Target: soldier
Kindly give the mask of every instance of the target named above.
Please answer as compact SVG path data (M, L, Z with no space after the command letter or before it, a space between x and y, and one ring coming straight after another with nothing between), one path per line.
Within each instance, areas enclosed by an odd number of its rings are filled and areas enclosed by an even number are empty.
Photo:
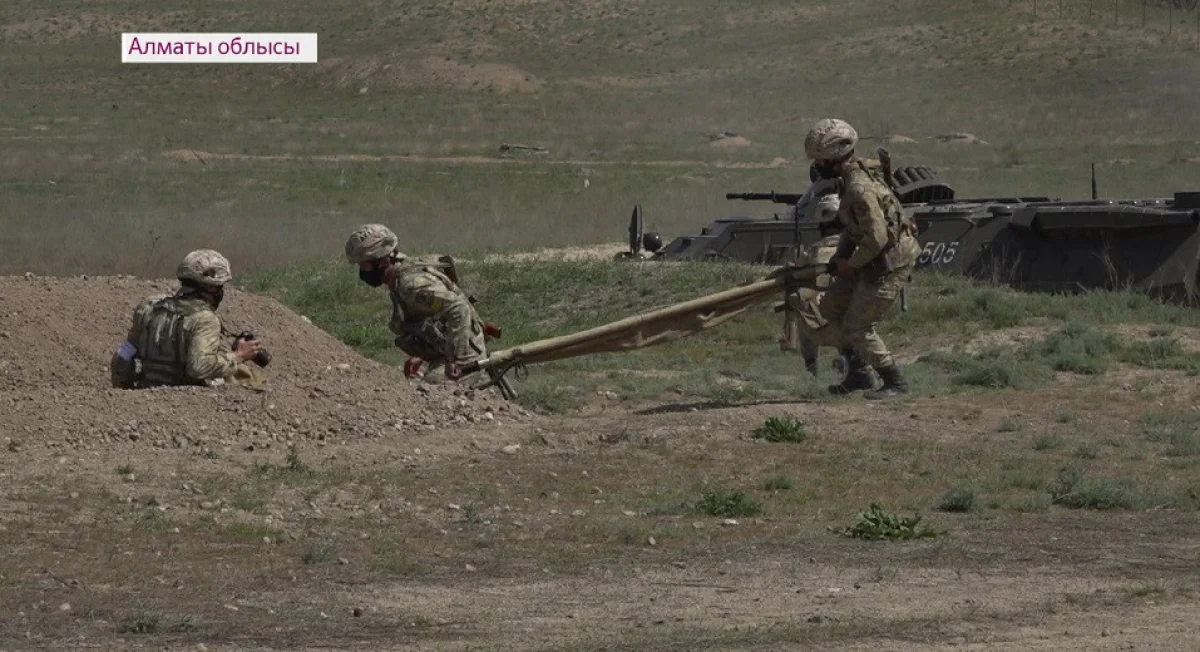
M909 387L893 357L875 330L875 326L893 306L909 279L919 253L911 222L905 218L899 202L886 184L872 174L870 168L855 156L858 135L851 125L839 119L822 119L806 135L805 151L823 178L840 178L843 183L837 217L844 229L838 250L831 259L836 279L818 303L819 315L801 315L801 329L805 336L822 345L848 350L849 373L843 383L829 388L833 393L846 393L865 388L868 399L887 398L906 393ZM871 367L883 378L883 386L875 391Z
M450 276L438 269L439 264L414 260L399 251L397 236L385 226L378 224L366 224L354 231L345 245L345 254L349 262L359 265L359 279L373 287L387 285L393 308L389 329L395 336L394 344L410 356L404 367L405 377L419 376L423 362L429 362L430 368L443 364L446 379L457 381L462 377L461 365L486 357L485 326L468 297Z
M784 317L780 340L781 349L787 351L800 350L807 370L815 377L819 372L819 344L806 337L801 337L801 314L810 319L819 319L818 307L820 298L831 283L830 276L822 274L817 280L818 289L810 288L799 288L786 292L782 309ZM791 251L791 264L797 266L828 263L836 252L843 226L837 219L840 202L837 192L830 192L807 204L803 216L796 217L817 223L821 239L807 245L797 244ZM842 350L843 355L852 355L850 350Z
M223 347L221 320L215 312L222 300L224 285L232 279L228 259L210 248L189 252L178 265L176 275L182 285L174 295L149 297L136 307L127 339L115 353L110 363L111 378L114 387L127 388L192 385L209 386L230 382L260 390L263 378L259 369L248 364L262 349L258 340L238 339L232 350Z

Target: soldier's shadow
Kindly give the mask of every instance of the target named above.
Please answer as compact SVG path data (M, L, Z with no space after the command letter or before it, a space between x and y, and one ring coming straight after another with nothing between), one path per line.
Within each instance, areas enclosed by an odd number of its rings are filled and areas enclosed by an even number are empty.
M684 403L672 403L636 410L631 413L637 415L656 415L706 411L780 405L811 404L823 402L817 399L798 398L792 399L780 399L771 399L753 400L741 402L715 401L700 401Z

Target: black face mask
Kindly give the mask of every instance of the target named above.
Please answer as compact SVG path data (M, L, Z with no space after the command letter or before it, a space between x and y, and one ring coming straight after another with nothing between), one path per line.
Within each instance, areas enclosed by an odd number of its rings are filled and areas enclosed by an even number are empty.
M826 179L831 179L840 176L832 165L828 165L816 164L815 167L821 178Z
M209 295L212 306L214 310L218 308L223 299L224 295L224 286L220 286L214 292Z
M369 270L359 270L359 278L365 283L372 287L380 287L383 283L384 271L375 267Z

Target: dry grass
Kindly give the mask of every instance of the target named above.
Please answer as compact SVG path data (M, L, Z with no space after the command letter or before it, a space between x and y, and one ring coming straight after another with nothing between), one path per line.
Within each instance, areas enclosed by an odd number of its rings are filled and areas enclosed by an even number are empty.
M1135 2L1120 4L1115 25L1109 9L1089 17L1084 2L1044 3L1035 17L1030 2L858 1L837 4L765 2L732 10L713 1L636 4L594 1L561 6L548 2L477 3L373 3L349 13L312 3L289 21L288 29L321 32L322 62L314 66L122 66L107 34L124 29L201 30L279 28L266 18L286 9L281 0L260 0L255 12L225 4L201 7L181 2L106 7L70 0L52 7L25 3L6 12L0 54L7 75L0 87L0 208L8 218L2 272L161 273L184 249L204 243L229 251L243 270L336 251L349 227L366 220L392 223L415 247L457 251L598 243L619 238L632 203L641 202L655 227L670 236L741 210L722 200L724 191L800 187L805 175L799 144L809 123L830 113L849 118L865 136L905 136L891 141L898 161L931 165L966 194L1021 191L1085 197L1089 162L1099 162L1102 195L1163 195L1186 187L1195 178L1200 108L1194 51L1187 50L1194 12L1173 12L1178 25L1167 35L1163 6L1148 7L1145 27ZM837 62L813 66L811 43L829 41L831 29ZM502 142L544 147L548 156L503 158ZM733 131L738 147L712 147L708 134ZM987 145L941 141L939 134L972 133Z

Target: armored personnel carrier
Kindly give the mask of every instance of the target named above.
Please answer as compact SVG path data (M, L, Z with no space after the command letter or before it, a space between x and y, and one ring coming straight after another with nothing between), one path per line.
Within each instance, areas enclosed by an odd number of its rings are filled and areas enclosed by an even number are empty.
M953 189L926 167L898 169L892 186L906 213L916 220L922 250L917 267L948 270L982 280L1030 290L1072 292L1095 288L1127 289L1193 305L1200 305L1200 192L1177 192L1170 198L1097 200L1094 172L1091 200L1070 200L1041 196L957 198ZM773 217L733 217L716 220L695 235L680 236L653 252L643 253L659 235L644 233L641 206L635 207L629 226L631 255L661 260L716 258L772 265L782 264L786 253L796 242L807 243L820 238L816 225L798 218L813 195L816 178L808 193L728 193L726 199L773 202L788 207Z

